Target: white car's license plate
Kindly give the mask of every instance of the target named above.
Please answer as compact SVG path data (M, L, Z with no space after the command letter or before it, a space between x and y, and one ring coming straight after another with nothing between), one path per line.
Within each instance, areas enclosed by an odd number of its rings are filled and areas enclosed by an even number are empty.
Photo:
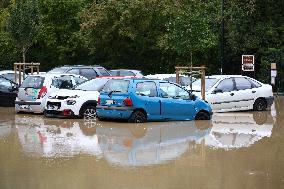
M110 105L114 104L114 100L106 100L106 105Z
M30 109L30 105L19 105L19 108L22 109Z

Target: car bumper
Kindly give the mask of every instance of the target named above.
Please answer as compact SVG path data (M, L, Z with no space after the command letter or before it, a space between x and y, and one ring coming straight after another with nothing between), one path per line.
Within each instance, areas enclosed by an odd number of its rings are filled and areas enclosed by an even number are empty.
M69 109L67 110L60 111L56 110L46 110L45 109L44 114L46 117L55 118L53 117L58 118L74 118L79 116L76 116L72 110Z
M129 119L129 118L134 110L134 108L130 107L117 107L101 106L97 106L97 114L99 118L119 119Z
M41 102L33 101L17 101L16 99L15 104L15 108L16 112L30 112L39 113L43 113L44 109L44 107Z

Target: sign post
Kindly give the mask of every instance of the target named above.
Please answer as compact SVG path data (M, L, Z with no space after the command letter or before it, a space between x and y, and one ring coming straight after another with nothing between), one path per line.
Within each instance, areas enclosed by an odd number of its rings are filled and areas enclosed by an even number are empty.
M242 72L254 72L254 79L255 77L255 68L254 61L255 63L254 55L242 55Z

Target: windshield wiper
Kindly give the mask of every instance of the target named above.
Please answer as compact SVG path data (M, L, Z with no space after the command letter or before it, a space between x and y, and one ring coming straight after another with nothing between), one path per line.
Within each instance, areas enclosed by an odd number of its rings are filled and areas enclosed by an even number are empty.
M120 92L122 92L117 90L113 90L108 93L109 98L112 94L113 93Z

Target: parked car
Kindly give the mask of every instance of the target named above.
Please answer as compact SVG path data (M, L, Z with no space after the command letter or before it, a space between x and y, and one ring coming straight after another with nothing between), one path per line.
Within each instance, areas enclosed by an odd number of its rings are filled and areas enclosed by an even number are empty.
M145 122L148 120L182 120L205 119L207 120L211 118L212 111L208 103L196 97L179 85L166 81L159 80L127 78L128 79L114 79L107 82L102 89L100 95L99 104L97 107L97 114L99 119L111 118L114 119L125 119L131 122Z
M176 74L156 74L152 75L149 75L145 76L146 78L153 79L157 79L169 81L175 83L176 83ZM189 76L185 75L180 75L180 80L178 84L184 87L191 85L189 84L196 80L196 78L192 77L191 79Z
M221 112L231 111L250 110L263 111L272 105L274 99L271 85L264 84L252 78L246 76L236 75L217 75L206 77L205 84L205 98L211 105L213 110ZM193 93L197 95L197 96L201 96L200 92L201 88L201 80L199 79L193 83Z
M19 72L17 72L17 81L15 81L15 71L13 70L1 70L0 72L0 76L4 77L16 83L19 83ZM24 79L23 73L21 73L21 81L25 80Z
M78 85L73 89L61 89L51 94L47 100L44 114L48 117L71 117L92 118L96 118L96 109L98 98L101 93L98 92L101 88L111 77L104 77L100 78L98 77L87 81Z
M143 77L143 75L142 71L138 70L134 70L122 69L118 69L114 70L110 70L111 75L114 76L126 76L139 77Z
M15 104L15 100L17 95L18 89L18 85L14 82L4 77L0 76L0 106L5 107L13 107Z
M73 88L74 86L79 84L87 80L85 77L73 74L42 74L38 75L31 75L27 76L19 88L18 96L15 102L15 106L16 112L26 112L43 113L47 98L53 92L62 88L67 89Z
M87 65L64 65L66 66L57 67L47 72L48 73L68 73L72 74L81 75L89 79L91 79L95 78L99 76L110 76L111 74L103 67L99 65L85 66Z

